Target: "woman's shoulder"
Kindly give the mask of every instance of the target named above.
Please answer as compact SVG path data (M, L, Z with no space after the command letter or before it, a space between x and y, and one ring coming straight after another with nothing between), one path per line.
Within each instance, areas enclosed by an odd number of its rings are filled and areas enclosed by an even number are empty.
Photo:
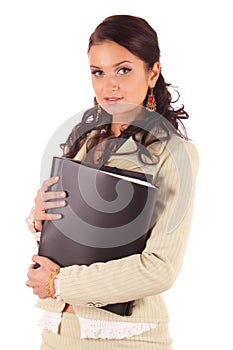
M198 150L196 145L193 141L189 139L185 139L177 135L173 135L173 141L171 140L175 145L175 150L179 150L180 149L187 153L189 157L192 161L192 163L197 163L198 165L199 159Z
M198 153L197 148L193 140L187 139L176 134L172 134L168 142L168 146L173 149L181 148L185 148L187 151L188 152L195 154L198 156Z
M191 158L192 163L198 165L199 159L198 152L197 148L195 144L192 140L186 139L182 137L177 134L171 134L169 138L167 139L162 139L159 141L152 143L148 148L153 155L158 156L159 156L161 162L162 162L168 158L176 156L181 156L179 157L186 155L190 160Z

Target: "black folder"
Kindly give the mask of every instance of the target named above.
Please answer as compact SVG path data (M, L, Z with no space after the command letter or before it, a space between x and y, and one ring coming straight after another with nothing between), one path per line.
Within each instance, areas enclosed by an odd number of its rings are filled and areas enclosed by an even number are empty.
M105 262L116 259L120 259L133 254L141 253L145 247L153 223L154 211L158 188L151 184L152 176L142 173L104 166L100 168L96 165L60 157L53 157L51 172L51 176L59 176L59 181L50 187L50 191L66 191L66 207L46 210L50 213L58 213L63 216L60 220L44 221L39 248L39 255L47 257L63 267L74 265L89 265L96 262ZM123 316L130 315L132 311L133 301L123 303L113 304L101 307L103 309Z

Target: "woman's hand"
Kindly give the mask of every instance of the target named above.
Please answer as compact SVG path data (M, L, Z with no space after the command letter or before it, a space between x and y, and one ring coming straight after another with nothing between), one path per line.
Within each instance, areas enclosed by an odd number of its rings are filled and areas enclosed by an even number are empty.
M48 214L46 213L46 209L63 207L66 205L66 201L63 199L66 197L66 193L63 191L48 191L50 187L58 181L58 177L52 177L47 180L44 181L41 188L37 191L37 194L34 200L35 204L34 211L34 222L35 228L38 232L42 230L42 222L45 220L57 220L61 218L61 214ZM47 200L53 200L51 201L47 202L49 201ZM57 200L57 199L61 199L62 200Z
M37 263L41 266L38 268L34 268L35 264L30 265L27 276L28 277L28 281L26 283L27 286L32 288L33 289L33 293L37 295L38 297L43 299L48 298L47 290L46 289L46 285L50 276L51 272L57 269L60 269L59 265L48 259L48 258L37 255L32 256L32 262ZM54 291L53 289L53 293L54 295Z

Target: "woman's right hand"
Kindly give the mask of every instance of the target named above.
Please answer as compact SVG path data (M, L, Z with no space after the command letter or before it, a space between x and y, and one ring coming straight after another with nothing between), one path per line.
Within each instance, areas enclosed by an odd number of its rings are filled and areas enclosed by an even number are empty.
M42 186L37 192L37 194L34 200L35 204L34 211L34 222L35 228L38 232L42 230L42 224L44 220L57 220L61 218L61 214L50 214L46 213L46 210L52 208L56 208L63 207L66 205L66 201L64 199L66 196L66 192L62 191L49 191L50 186L58 182L59 178L57 177L51 177L43 182ZM60 199L62 200L57 200Z

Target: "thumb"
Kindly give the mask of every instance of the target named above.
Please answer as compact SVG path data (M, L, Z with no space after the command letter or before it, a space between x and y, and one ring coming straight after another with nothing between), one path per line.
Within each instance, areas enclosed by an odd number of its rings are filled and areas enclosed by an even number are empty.
M33 255L32 260L33 262L37 263L41 266L45 266L49 264L48 263L49 259L45 257L37 255Z
M46 269L52 270L56 269L60 269L60 266L48 258L41 256L37 255L33 255L32 260L33 262L38 264L40 267L44 267Z

